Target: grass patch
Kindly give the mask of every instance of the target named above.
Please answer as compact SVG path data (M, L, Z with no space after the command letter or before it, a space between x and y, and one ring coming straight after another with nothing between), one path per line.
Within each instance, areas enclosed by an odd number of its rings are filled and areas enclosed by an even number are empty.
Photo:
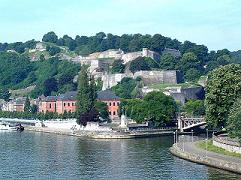
M236 157L241 158L241 154L236 153L232 152L230 152L222 148L214 146L212 143L212 140L208 140L207 145L207 150L210 151L220 154L231 156L232 156ZM197 147L198 147L202 149L206 150L206 141L200 141L202 142L198 142L196 143Z

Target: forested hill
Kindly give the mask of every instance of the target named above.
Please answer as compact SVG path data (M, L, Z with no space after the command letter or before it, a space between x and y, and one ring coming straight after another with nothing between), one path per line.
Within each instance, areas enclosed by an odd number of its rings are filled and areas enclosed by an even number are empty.
M196 81L201 75L205 75L210 71L218 66L233 63L240 63L241 61L240 51L232 52L226 49L215 51L209 51L205 45L198 45L189 41L181 42L175 39L165 37L159 34L151 35L134 34L132 35L124 34L121 36L100 32L93 36L81 36L77 35L74 39L66 34L62 37L58 37L54 32L49 32L43 36L42 43L45 47L45 51L31 51L36 48L38 41L32 40L26 42L6 43L0 43L0 85L1 91L5 91L7 89L14 89L23 88L31 85L35 85L38 87L32 92L32 96L37 96L43 94L48 95L50 94L64 92L69 90L73 90L77 87L72 81L74 76L78 73L79 66L66 61L59 61L59 58L64 59L64 57L74 57L80 55L84 56L94 52L104 51L110 49L121 49L125 52L130 52L139 51L143 48L147 48L153 51L158 52L161 56L161 61L153 68L164 69L174 69L181 70L184 74L185 81ZM174 57L169 54L161 54L165 48L175 49L181 52L181 57ZM29 60L37 57L34 62Z

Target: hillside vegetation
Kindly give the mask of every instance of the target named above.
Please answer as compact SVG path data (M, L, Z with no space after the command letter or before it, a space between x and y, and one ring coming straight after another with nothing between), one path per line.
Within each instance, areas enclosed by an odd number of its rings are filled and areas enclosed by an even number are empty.
M153 51L157 52L161 55L160 62L156 62L149 58L138 58L130 63L130 70L133 72L140 70L160 69L165 70L179 70L183 72L185 81L192 82L196 82L201 76L205 76L212 70L220 66L235 63L241 63L240 51L232 52L226 49L215 51L209 51L205 45L198 45L189 41L181 42L175 39L168 38L158 34L151 35L133 34L124 34L120 36L109 33L107 34L100 32L93 36L77 36L73 38L67 35L59 37L53 32L49 32L43 36L42 41L43 50L39 51L35 49L36 45L39 41L32 40L24 42L6 43L0 43L0 86L1 90L6 89L16 89L25 88L32 85L37 85L31 95L35 97L42 94L47 95L59 93L69 90L75 90L76 86L72 81L73 77L78 73L80 66L64 60L80 55L84 56L94 52L104 51L110 49L121 49L125 52L130 52L139 51L143 48L147 48ZM120 60L113 65L112 72L124 72L125 67ZM167 48L175 49L180 52L180 56L170 53L164 53Z
M14 89L25 88L31 85L37 85L33 92L32 90L31 96L36 97L43 94L48 95L55 93L65 92L67 90L75 90L76 86L73 82L74 76L78 74L80 67L70 62L62 60L62 61L55 57L47 60L38 61L34 62L30 62L30 59L26 56L11 52L1 52L0 55L0 88L3 89Z

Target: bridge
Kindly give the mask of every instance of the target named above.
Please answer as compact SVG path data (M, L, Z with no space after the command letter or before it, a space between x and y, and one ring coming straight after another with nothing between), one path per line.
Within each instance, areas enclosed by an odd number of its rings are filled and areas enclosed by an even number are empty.
M206 124L206 122L204 118L203 117L193 118L195 117L189 118L181 116L178 119L178 128L182 133L185 130L195 127L201 126Z

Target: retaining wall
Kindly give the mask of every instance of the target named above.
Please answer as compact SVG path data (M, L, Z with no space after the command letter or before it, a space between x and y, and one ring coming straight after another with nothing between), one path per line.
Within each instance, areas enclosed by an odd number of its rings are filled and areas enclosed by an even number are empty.
M224 149L231 152L240 153L241 155L241 142L238 141L230 138L226 136L213 136L213 145Z
M226 161L223 160L210 157L205 157L197 155L199 154L189 153L187 152L182 150L175 144L170 148L170 152L174 155L183 159L191 161L197 163L206 165L217 168L233 172L240 174L241 174L241 167L239 163L232 162Z

